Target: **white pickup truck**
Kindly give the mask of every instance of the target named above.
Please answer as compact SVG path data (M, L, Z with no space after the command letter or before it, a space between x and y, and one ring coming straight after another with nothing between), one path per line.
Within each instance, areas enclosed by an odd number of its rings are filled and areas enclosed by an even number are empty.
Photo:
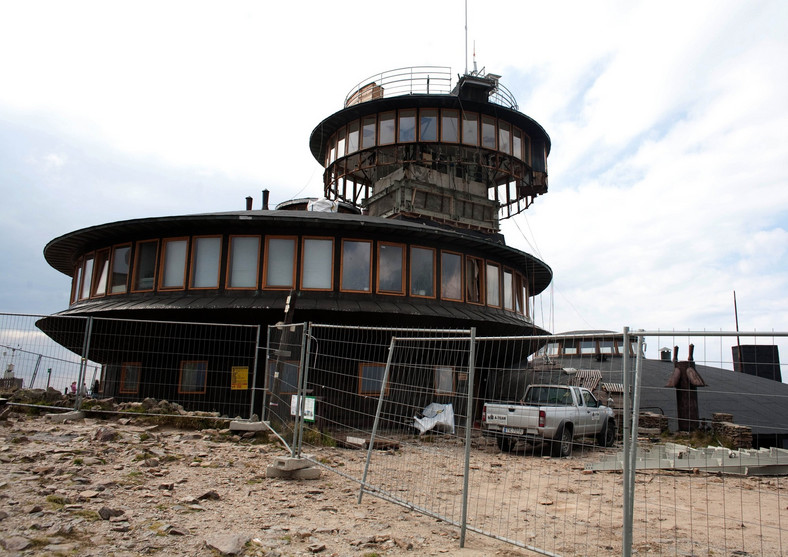
M616 439L616 423L612 409L601 404L587 388L558 385L529 385L520 403L485 403L482 416L482 434L487 437L495 437L501 450L511 451L517 441L545 442L550 444L552 457L567 457L571 455L573 439L581 437L594 437L601 446L612 446Z

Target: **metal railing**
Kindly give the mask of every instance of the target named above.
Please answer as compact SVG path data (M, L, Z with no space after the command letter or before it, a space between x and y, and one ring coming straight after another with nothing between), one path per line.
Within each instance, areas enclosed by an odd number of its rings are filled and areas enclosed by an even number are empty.
M416 66L393 69L375 74L361 81L352 88L346 97L344 105L346 107L372 100L406 95L423 94L447 95L452 93L456 82L453 77L451 67L435 66ZM495 78L496 88L490 93L489 102L517 110L518 106L512 93ZM477 76L486 77L483 70Z

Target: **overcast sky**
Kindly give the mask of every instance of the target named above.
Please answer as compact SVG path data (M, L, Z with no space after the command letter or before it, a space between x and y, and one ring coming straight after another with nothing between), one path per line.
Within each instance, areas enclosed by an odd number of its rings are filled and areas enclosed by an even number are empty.
M509 244L542 257L554 270L553 287L537 299L536 323L554 331L585 329L734 329L733 290L737 293L741 329L788 331L788 2L541 2L468 1L468 50L475 44L478 67L500 75L524 112L538 121L550 135L549 190L532 208L502 226ZM260 208L260 190L269 188L274 204L293 197L320 196L322 169L308 150L309 133L321 120L339 109L352 86L374 73L406 66L442 65L462 74L466 64L463 1L406 1L378 3L366 1L334 2L0 2L0 184L4 217L0 221L0 312L52 313L67 308L71 280L46 265L41 251L49 240L77 229L123 219L243 209L248 194Z

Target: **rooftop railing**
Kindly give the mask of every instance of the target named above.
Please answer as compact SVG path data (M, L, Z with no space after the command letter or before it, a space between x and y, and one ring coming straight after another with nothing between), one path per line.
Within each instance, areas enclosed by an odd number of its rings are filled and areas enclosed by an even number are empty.
M416 66L395 69L375 74L361 81L350 90L345 100L345 107L377 99L416 94L428 94L447 95L452 94L456 81L453 77L451 67L433 66ZM518 110L518 106L511 92L498 82L497 77L485 76L482 69L481 73L472 74L481 77L494 78L496 86L489 96L489 101L499 105Z

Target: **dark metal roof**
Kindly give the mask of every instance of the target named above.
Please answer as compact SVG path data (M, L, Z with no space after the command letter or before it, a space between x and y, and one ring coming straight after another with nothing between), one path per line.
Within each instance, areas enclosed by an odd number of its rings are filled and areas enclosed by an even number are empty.
M367 238L385 237L391 240L409 241L432 247L462 249L468 253L492 258L517 270L526 271L531 280L531 294L538 294L548 286L552 278L550 266L532 255L504 245L501 235L487 235L470 231L435 226L427 223L350 214L303 211L271 211L255 210L176 216L152 217L107 223L71 232L50 241L44 248L44 255L50 266L71 277L79 257L93 250L121 243L147 239L197 234L289 234L320 233Z
M544 142L546 155L550 153L551 141L547 133L538 122L522 113L500 105L487 102L477 102L461 99L455 95L415 94L368 101L350 106L335 113L325 119L315 127L310 136L310 149L317 162L323 165L325 161L326 147L332 134L347 123L367 115L403 108L450 108L481 113L503 119L524 130L535 141Z

